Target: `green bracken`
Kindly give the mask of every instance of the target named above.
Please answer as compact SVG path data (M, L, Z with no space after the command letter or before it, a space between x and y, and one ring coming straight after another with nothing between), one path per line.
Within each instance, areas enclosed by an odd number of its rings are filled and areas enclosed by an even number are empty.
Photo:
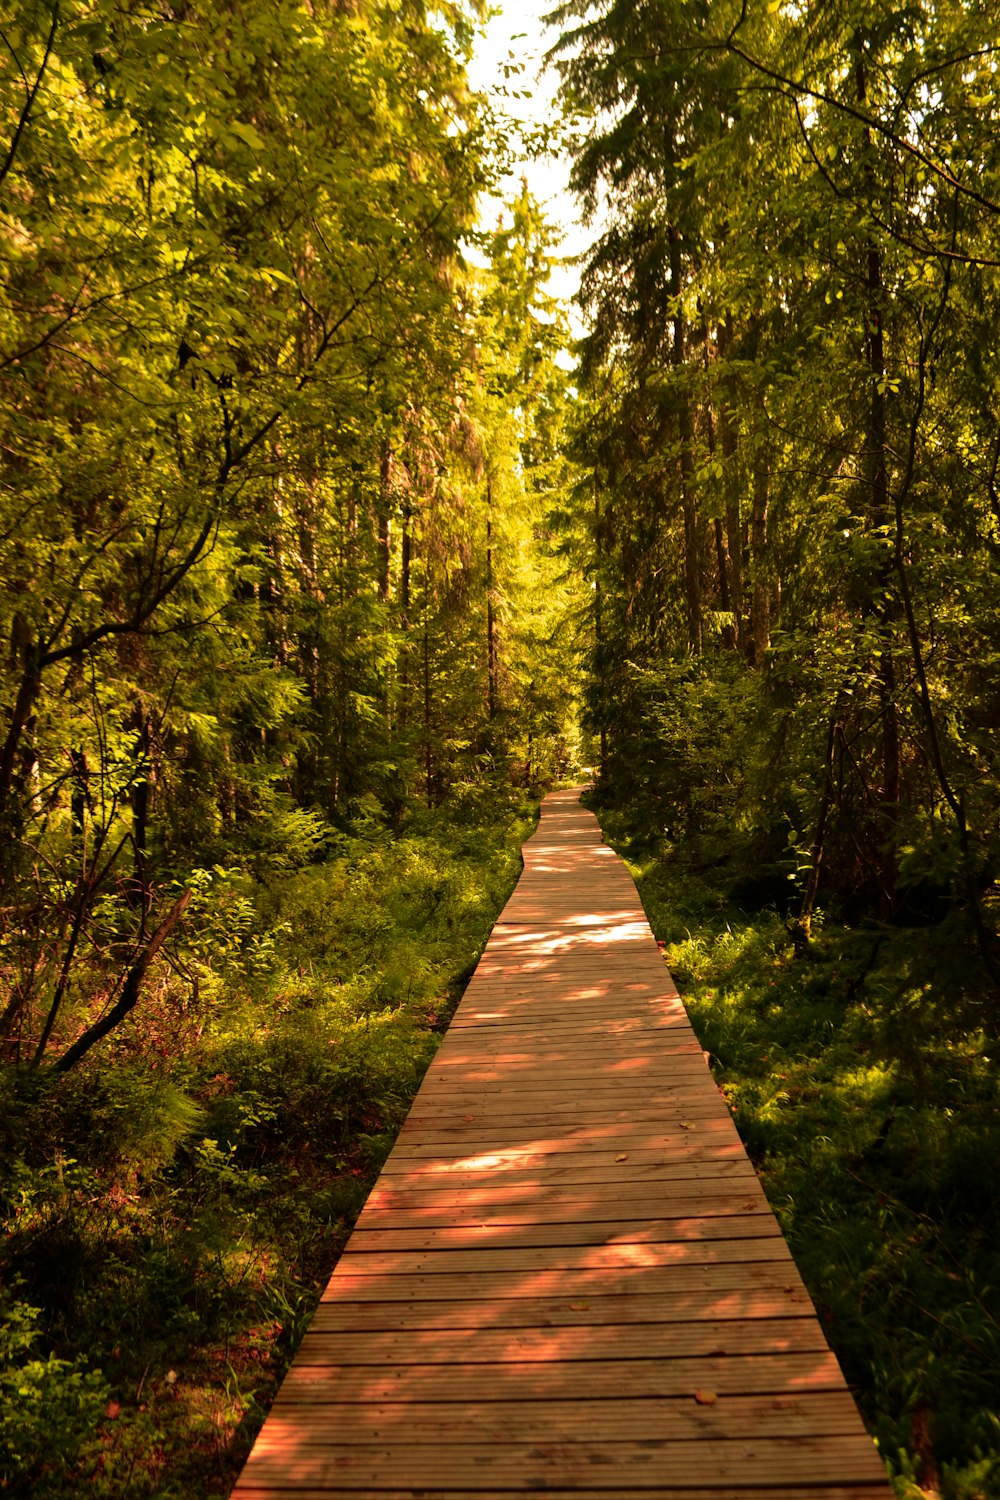
M958 990L977 981L973 963L962 973L962 949L953 945L948 986L939 985L941 931L816 924L808 952L797 951L787 921L771 908L749 915L727 897L740 844L733 840L732 862L706 864L696 838L671 845L652 839L638 818L601 808L606 835L627 858L665 957L822 1320L902 1500L937 1492L946 1500L1000 1496L1000 1235L1000 1183L990 1168L1000 1150L1000 1110L990 1048L981 1031L961 1028L955 1020Z
M249 877L215 872L215 901L194 909L189 942L175 953L186 973L167 973L101 1055L62 1079L7 1071L0 1108L0 1278L7 1287L0 1347L0 1493L55 1499L75 1493L185 1500L226 1493L422 1076L452 1006L519 871L519 844L531 829L528 803L497 792L458 809L419 814L398 838L371 822L341 840L336 857L259 886Z

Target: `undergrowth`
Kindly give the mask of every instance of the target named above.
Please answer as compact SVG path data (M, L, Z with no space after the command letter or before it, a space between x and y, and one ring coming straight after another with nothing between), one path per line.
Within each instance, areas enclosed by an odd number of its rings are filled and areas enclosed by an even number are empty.
M997 1071L991 1048L975 1023L975 963L957 916L935 927L905 930L817 923L807 952L793 944L786 922L771 908L748 915L730 902L732 869L694 844L661 845L619 812L600 809L606 836L630 862L650 921L826 1330L902 1500L937 1494L944 1500L995 1500L1000 1492L1000 1185L994 1166L1000 1151Z
M197 874L185 937L128 1022L71 1074L8 1069L0 1082L0 1493L60 1500L84 1489L97 1500L190 1500L227 1493L433 1053L438 1035L518 874L520 843L530 830L529 807L496 794L479 804L416 816L401 836L391 836L365 808L325 861L259 883L238 870L217 868Z

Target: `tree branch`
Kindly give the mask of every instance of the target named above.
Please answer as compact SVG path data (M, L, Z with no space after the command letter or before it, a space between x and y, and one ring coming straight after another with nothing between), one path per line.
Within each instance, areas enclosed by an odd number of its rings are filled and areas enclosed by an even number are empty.
M46 42L42 60L33 84L28 89L27 95L6 156L0 167L0 188L2 186L13 165L24 133L28 124L35 100L50 59L59 22L59 6L58 1L53 8L51 25Z
M152 938L128 971L118 1001L106 1015L85 1030L81 1035L53 1065L53 1072L64 1073L74 1066L91 1048L119 1024L134 1007L138 999L149 967L163 943L180 920L191 898L192 891L188 888L183 894L157 929Z

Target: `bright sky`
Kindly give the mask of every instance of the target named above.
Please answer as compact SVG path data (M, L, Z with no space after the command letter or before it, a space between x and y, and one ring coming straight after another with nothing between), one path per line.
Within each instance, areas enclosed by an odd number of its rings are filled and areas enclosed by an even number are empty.
M491 19L481 33L469 68L470 83L479 91L494 92L497 108L530 126L557 119L558 109L555 100L557 77L553 69L542 69L543 56L559 35L543 25L540 16L555 7L559 0L498 0L503 9ZM534 196L544 205L548 219L562 231L562 244L555 253L573 257L587 248L590 237L579 222L575 199L566 186L570 164L564 159L527 160L510 185L511 197L518 191L518 179L524 175ZM560 298L571 298L578 285L578 272L569 266L554 272L549 289ZM484 204L484 219L495 221L503 206L495 201ZM524 71L505 78L503 66L521 65ZM513 91L532 95L528 99L512 97Z

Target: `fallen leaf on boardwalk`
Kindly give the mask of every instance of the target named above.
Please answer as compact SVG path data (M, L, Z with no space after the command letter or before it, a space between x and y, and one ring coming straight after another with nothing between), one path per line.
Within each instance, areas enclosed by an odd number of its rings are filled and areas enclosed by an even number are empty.
M569 1304L570 1310L579 1311L589 1310L589 1303L577 1301Z
M684 1122L680 1122L680 1128L687 1130L692 1130L696 1128L694 1124L690 1122Z
M624 1162L628 1160L628 1153L621 1153L615 1157L616 1162Z
M464 1122L473 1122L477 1117L473 1114L467 1114L463 1116Z
M715 1392L700 1390L694 1391L694 1398L697 1404L704 1405L713 1405L717 1403L718 1398Z

